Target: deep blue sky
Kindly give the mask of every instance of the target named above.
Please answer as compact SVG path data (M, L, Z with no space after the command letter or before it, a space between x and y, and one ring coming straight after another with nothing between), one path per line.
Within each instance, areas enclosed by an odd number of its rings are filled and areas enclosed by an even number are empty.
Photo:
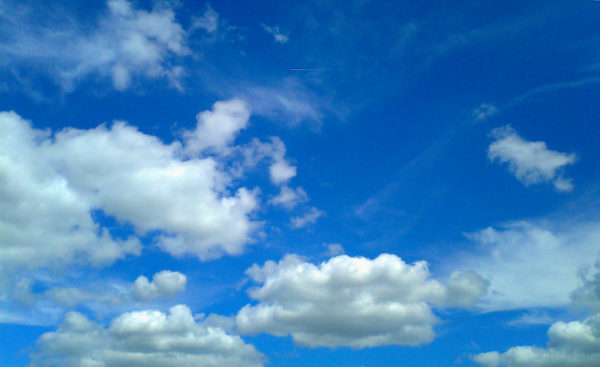
M580 349L575 337L549 343L547 332L563 325L600 325L593 317L600 309L600 264L599 184L600 3L596 1L441 1L430 3L375 1L223 1L206 3L182 1L62 1L51 4L0 0L0 111L7 111L0 119L0 366L26 366L46 358L59 366L83 366L86 357L110 367L125 365L105 355L119 337L105 336L74 354L61 349L55 338L68 329L64 316L75 310L104 329L138 310L167 312L173 305L184 304L195 314L224 316L217 326L231 337L238 335L274 366L380 366L521 365L561 363L568 367L600 358L600 328L591 334L596 346ZM397 331L423 314L403 318L388 309L420 305L440 319L430 325L435 335L426 340ZM157 281L148 295L135 280L167 270L185 276L184 285ZM442 290L434 291L398 269L427 261L426 277ZM363 274L349 264L359 261L376 266L379 254L395 255L392 266ZM297 268L315 266L315 284L308 275L295 275L282 259L289 254L299 255ZM253 312L262 307L281 310L245 324L240 320L244 306ZM457 271L473 274L462 294L452 287L451 274ZM530 360L520 361L509 349L516 346L537 346ZM246 269L281 260L276 271L265 265L263 280ZM118 246L99 263L97 248ZM329 304L327 293L344 290L344 298ZM210 366L201 352L194 351L194 364ZM246 208L239 190L247 190L254 201ZM136 243L130 248L118 241L127 239ZM252 295L255 286L269 295ZM342 338L329 343L323 335ZM140 352L135 342L127 352ZM214 170L201 168L211 160ZM491 358L479 354L498 350ZM364 345L367 338L383 338Z

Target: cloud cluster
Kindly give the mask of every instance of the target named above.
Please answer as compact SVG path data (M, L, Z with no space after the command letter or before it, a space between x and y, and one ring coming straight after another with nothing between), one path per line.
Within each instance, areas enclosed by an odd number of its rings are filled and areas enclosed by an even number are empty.
M96 211L115 217L118 221L132 224L139 236L153 231L156 244L173 255L192 254L201 259L210 259L226 254L240 254L249 239L253 226L248 216L258 205L255 192L242 187L230 194L231 178L212 156L185 157L184 151L192 138L167 144L154 136L145 134L122 122L87 130L65 129L54 134L33 128L16 113L0 113L0 160L3 173L0 180L0 264L4 267L55 267L74 262L105 265L128 254L139 254L141 246L135 235L125 239L115 238L94 219ZM226 133L216 132L210 121L247 120L247 111L238 108L243 105L236 100L215 104L213 111L202 114L205 124L198 127L212 133L204 137L203 144L221 148L233 139L236 129L229 129Z
M509 171L514 174L517 179L527 186L533 184L551 182L557 191L571 191L574 187L571 179L563 177L562 171L565 166L573 164L576 160L576 155L573 153L565 153L549 150L544 142L533 142L525 140L518 135L510 126L503 127L494 129L491 134L496 140L488 147L488 156L491 161L497 160L508 165Z
M503 353L494 351L475 355L473 360L483 366L490 367L506 366L515 367L553 367L557 366L566 367L600 367L600 313L581 322L577 321L566 323L561 321L552 325L548 331L549 342L545 348L530 346L521 346L513 347Z
M341 255L317 265L307 262L295 255L288 255L279 262L268 261L262 266L255 265L247 270L247 275L261 286L249 290L250 297L257 301L257 305L247 305L240 310L236 317L237 330L245 335L264 332L280 336L291 334L296 344L307 346L325 346L332 347L347 346L358 348L385 345L418 345L430 342L434 339L433 327L438 321L430 306L451 307L456 306L467 307L473 305L486 290L487 282L477 275L469 272L454 273L445 285L430 278L426 262L417 262L411 265L394 255L384 254L374 259Z
M174 11L168 2L160 2L150 11L136 9L126 0L109 0L105 11L93 26L88 26L61 15L59 20L57 14L46 14L44 22L30 22L28 12L39 13L41 9L30 9L24 12L23 7L10 12L11 18L3 22L6 26L0 45L0 65L23 72L26 67L33 66L33 70L42 71L68 91L73 89L79 81L91 76L109 77L115 89L122 90L128 88L136 77L143 77L152 79L163 78L168 80L171 85L181 89L179 80L183 72L183 67L176 61L191 52L187 46L187 34L176 19ZM7 18L9 12L0 15Z
M168 314L153 310L149 310L126 313L112 320L108 327L104 327L75 312L69 313L56 331L43 334L38 340L37 349L32 358L32 366L57 365L66 367L87 366L122 367L128 366L173 367L193 366L204 367L256 367L263 366L263 356L252 346L247 344L239 337L227 334L223 329L207 325L203 322L198 322L185 305L179 305L171 308Z

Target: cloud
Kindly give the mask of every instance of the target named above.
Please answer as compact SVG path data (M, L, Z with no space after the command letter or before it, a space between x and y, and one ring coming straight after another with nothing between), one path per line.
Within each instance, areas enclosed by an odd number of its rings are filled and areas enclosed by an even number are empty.
M277 137L271 137L269 142L262 142L258 139L254 139L247 145L238 147L240 152L243 157L243 161L235 169L237 175L241 175L243 171L254 168L260 162L265 159L270 160L269 173L271 182L276 185L281 185L285 184L292 178L296 176L297 172L297 168L291 165L285 157L286 151L285 144Z
M0 42L0 65L20 73L34 74L41 73L58 83L66 91L72 91L80 81L89 77L109 78L114 88L121 91L131 86L136 78L167 79L172 86L181 88L179 79L184 70L178 63L182 57L191 53L187 46L187 34L176 20L174 11L167 2L161 2L150 11L136 9L127 0L108 0L106 9L96 22L90 26L75 21L64 14L53 13L43 14L44 20L40 22L31 22L29 13L42 14L46 9L31 8L24 12L23 7L11 12L11 20L4 19L6 27L4 41ZM3 19L8 16L8 12L0 15Z
M490 292L484 297L479 305L483 310L506 310L513 309L567 307L570 303L570 294L580 283L577 271L592 264L599 251L600 227L595 220L574 222L564 219L538 221L522 221L507 224L499 228L490 227L467 235L480 247L472 254L461 253L448 263L450 268L472 269L490 281Z
M207 3L205 12L202 16L194 20L192 25L192 29L197 29L199 28L204 30L209 33L213 33L218 30L219 22L219 14L213 10L211 6Z
M338 243L334 243L332 244L327 244L323 245L325 246L327 250L326 254L329 256L335 256L340 255L345 253L344 249L342 245Z
M59 170L58 162L49 157L58 153L56 148L61 145L51 141L48 132L31 128L29 123L13 112L1 112L0 117L0 158L2 174L0 180L0 268L5 270L9 268L20 267L32 269L40 267L60 267L70 263L88 263L96 266L107 265L129 254L138 255L142 246L137 239L131 237L123 240L113 238L107 229L95 222L91 210L95 207L94 202L76 189ZM96 154L103 155L103 151L92 151L93 147L80 146L78 151L63 151L63 158L84 162ZM87 171L101 168L90 164L81 172L84 176ZM112 162L105 162L105 166Z
M0 113L0 154L3 174L0 185L0 266L22 268L59 267L69 263L90 263L94 265L106 265L129 254L139 254L141 246L135 235L125 239L115 238L96 221L96 212L115 217L119 222L132 224L137 235L152 233L156 244L173 255L191 254L203 260L213 259L226 254L234 255L242 252L255 226L248 217L258 205L254 192L242 187L230 193L231 178L213 157L185 158L182 152L185 148L178 140L167 145L154 136L145 134L123 122L87 130L69 128L53 133L37 130L15 113Z
M172 296L185 290L187 279L185 275L178 272L175 272L166 270L154 274L151 282L144 276L139 276L134 283L132 288L133 294L137 299L145 301Z
M431 308L430 303L441 307L470 306L486 291L487 283L473 272L454 273L446 285L430 279L426 262L407 264L395 255L384 254L372 260L360 257L338 256L317 265L307 262L295 255L287 255L278 263L269 260L261 267L255 264L245 273L254 281L261 285L249 290L250 297L259 303L255 305L245 305L236 316L237 330L245 335L264 332L280 336L291 335L295 343L304 346L350 347L359 348L386 345L419 345L431 342L434 337L433 327L438 321Z
M496 114L498 110L497 110L496 106L486 103L482 103L482 104L473 110L473 116L476 121L484 121L488 119L490 117Z
M566 323L561 321L552 325L548 331L549 341L545 348L541 348L533 346L521 346L513 347L503 353L494 351L475 355L473 360L483 366L490 367L506 366L515 367L553 367L557 366L566 367L595 367L600 366L600 313L581 322L577 321Z
M495 129L491 133L492 137L496 139L488 148L488 156L491 161L498 159L501 163L507 163L509 171L514 174L517 179L527 186L538 183L551 182L557 191L571 191L573 187L572 179L562 177L562 171L565 166L573 164L576 160L576 155L573 153L565 153L549 150L544 142L535 142L527 141L520 137L508 124L507 126Z
M184 135L186 152L191 155L211 149L217 152L223 152L239 133L243 129L247 126L250 115L249 107L244 101L237 99L223 101L219 101L214 104L212 111L206 111L202 112L197 115L197 127L192 131L186 131Z
M315 223L321 217L326 214L324 212L313 206L308 212L301 216L291 218L291 223L292 227L297 229L302 228Z
M274 205L278 205L283 207L289 210L293 208L299 204L308 200L308 197L305 191L300 187L293 189L287 186L282 186L279 194L270 199L269 202Z
M288 42L289 41L289 37L287 34L283 34L280 30L278 26L268 26L264 24L261 24L262 28L268 33L269 33L273 36L276 43L278 43L283 44Z
M600 255L599 255L593 270L586 268L581 268L579 273L581 286L576 289L571 295L571 298L574 305L578 307L585 307L597 312L600 312Z
M82 313L70 312L56 331L43 334L38 340L36 350L32 355L32 366L59 365L67 367L90 366L123 367L127 366L170 367L196 366L203 367L252 367L263 366L263 357L253 346L246 344L240 337L227 334L223 329L206 325L202 322L197 322L187 306L179 305L171 308L167 314L154 310L148 310L125 313L113 320L107 328L88 319Z

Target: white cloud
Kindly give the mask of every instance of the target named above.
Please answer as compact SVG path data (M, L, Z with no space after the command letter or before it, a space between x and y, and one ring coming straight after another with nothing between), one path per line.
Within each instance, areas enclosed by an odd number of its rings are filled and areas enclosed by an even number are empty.
M573 164L576 160L576 155L573 153L565 153L549 150L544 142L535 142L527 141L520 137L509 125L505 127L494 129L491 134L496 139L488 148L488 158L493 161L497 159L503 163L507 163L509 171L514 174L517 179L527 186L533 184L548 182L552 183L557 191L571 191L574 187L571 179L563 177L562 172L565 166Z
M486 103L482 103L482 104L473 110L473 116L476 121L484 121L486 120L497 113L497 109L496 106Z
M324 212L313 206L308 212L301 216L291 218L291 223L292 227L297 229L302 228L315 223L321 217L326 214Z
M213 10L211 6L207 3L205 12L202 16L194 20L193 25L192 23L192 28L195 29L199 28L204 30L209 33L213 33L218 30L219 22L219 16L217 12Z
M197 115L197 127L192 131L188 131L184 134L186 153L193 155L208 149L211 149L217 152L223 152L239 133L243 129L247 126L250 113L248 105L244 101L235 99L224 101L219 101L214 104L212 111L206 111L202 112Z
M600 367L600 313L582 322L577 321L566 323L561 321L552 325L548 331L549 342L545 348L541 348L533 346L520 346L514 347L503 353L495 352L482 353L474 356L473 360L481 365L488 367L508 366L513 367L529 367L533 366L540 367Z
M241 162L237 168L237 175L240 175L245 170L251 169L264 159L268 159L270 164L269 169L270 178L272 183L277 185L281 185L286 183L297 174L297 168L291 165L285 157L286 151L284 143L277 137L271 137L269 142L262 142L255 138L248 144L239 148L243 158L243 162Z
M51 148L57 146L51 142L48 132L34 129L16 114L11 112L2 112L0 116L0 197L0 268L6 269L16 267L32 268L45 267L59 267L72 262L93 264L98 266L108 264L128 254L139 254L141 246L137 239L120 240L112 238L106 229L100 227L94 220L90 212L94 207L94 203L79 192L58 170L57 163L50 160ZM65 158L85 160L84 155L92 156L97 153L84 146L77 152L65 152ZM97 168L90 164L82 173Z
M183 71L182 67L176 64L179 58L190 53L186 45L187 34L176 20L174 11L166 2L162 2L149 11L136 9L127 0L108 0L107 8L92 27L74 21L63 14L44 14L44 22L30 22L28 13L21 10L11 12L12 18L3 22L8 27L4 41L0 42L0 65L32 73L42 72L60 84L65 90L70 91L83 79L97 76L110 78L115 89L120 90L126 89L139 77L154 79L165 78L175 87L180 87L179 78ZM28 11L35 13L48 12L44 8L33 8ZM0 15L7 17L8 13ZM26 67L33 67L27 71Z
M508 224L499 229L489 228L467 235L480 246L476 254L459 253L454 260L448 262L450 268L472 269L491 281L490 291L479 305L485 310L502 310L526 308L565 307L570 304L569 294L580 285L578 271L587 266L591 266L599 251L600 235L600 227L596 221L571 222L567 220L554 221L524 221Z
M151 282L144 276L139 276L134 283L132 288L133 294L136 298L145 301L152 300L158 298L173 296L174 295L185 290L187 279L185 275L178 272L175 272L166 270L154 274Z
M85 366L123 367L128 366L169 367L197 366L202 367L255 367L263 365L263 357L253 346L246 344L240 337L227 334L223 329L206 325L196 321L189 308L182 304L171 308L168 314L153 310L149 310L125 313L113 320L107 328L87 319L84 315L74 312L69 313L56 331L43 334L38 340L37 349L32 356L32 366L57 365L66 367Z
M487 285L483 279L472 273L454 273L446 285L430 279L426 262L407 264L395 255L384 254L372 260L360 257L339 256L317 265L306 262L294 255L288 255L278 263L269 260L262 267L255 265L245 273L261 286L249 290L249 296L259 303L243 307L236 316L237 331L247 334L265 332L279 336L291 335L295 343L305 346L326 346L331 347L348 346L358 348L385 345L418 345L431 342L434 337L433 327L438 321L429 304L445 307L456 306L470 306L485 292Z
M288 210L293 208L297 205L308 200L308 197L305 191L300 187L293 189L287 186L282 186L279 194L270 199L269 202L274 205L282 206Z
M276 43L278 43L283 44L288 42L289 41L289 37L288 35L281 32L278 26L268 26L264 24L261 24L262 28L268 33L269 33L273 36Z
M174 255L192 254L204 260L242 252L255 225L249 220L249 215L258 205L254 192L242 187L233 193L229 193L231 178L212 157L184 159L182 144L177 141L167 145L154 136L145 134L120 121L110 127L102 126L89 130L65 129L50 136L49 132L34 129L24 120L14 113L0 113L0 161L3 174L0 183L0 262L3 267L56 267L74 262L101 265L110 263L129 254L139 254L141 246L135 237L125 240L113 239L107 229L95 222L91 210L100 210L122 222L132 223L138 235L158 231L155 240L157 245Z

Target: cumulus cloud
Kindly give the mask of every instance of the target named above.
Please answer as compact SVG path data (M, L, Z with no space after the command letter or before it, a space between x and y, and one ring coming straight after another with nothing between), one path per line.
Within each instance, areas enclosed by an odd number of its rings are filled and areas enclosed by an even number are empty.
M359 348L386 345L419 345L431 342L435 336L433 326L439 321L432 311L431 304L441 307L472 306L486 290L487 282L472 272L453 273L446 285L431 279L426 262L408 264L395 255L384 254L374 259L341 255L317 265L307 262L295 255L288 255L279 262L267 261L262 267L255 264L245 273L254 281L261 285L249 290L250 297L259 303L252 305L245 305L236 316L237 331L246 334L264 332L280 336L291 335L295 343L304 346L350 347Z
M269 200L270 203L281 206L289 210L293 208L299 204L308 200L308 197L305 191L300 187L294 189L287 186L282 186L280 192L280 193Z
M490 367L506 366L515 367L553 367L557 366L566 367L600 367L600 313L581 322L577 321L566 323L561 321L552 325L548 331L549 340L545 348L530 346L521 346L513 347L503 353L494 351L475 355L473 360L483 366Z
M84 366L122 367L129 366L168 367L192 366L207 367L254 367L263 366L263 357L253 346L246 344L240 337L228 334L221 328L206 325L203 321L197 322L198 316L194 317L187 306L179 305L171 308L167 314L154 310L148 310L125 313L113 320L107 328L90 320L82 314L74 312L69 313L56 331L43 334L37 341L37 349L32 355L32 366L59 365L67 367Z
M144 276L139 276L134 283L132 289L134 295L137 299L146 301L158 298L173 296L177 293L185 290L187 279L185 275L178 272L175 272L166 270L155 274L154 275L151 282Z
M49 10L42 8L26 9L22 7L0 14L4 18L10 15L11 19L2 19L6 27L0 38L0 62L6 69L17 70L21 73L36 73L41 71L61 85L65 90L70 91L82 80L88 77L105 77L110 79L114 88L118 90L126 90L139 77L154 79L165 78L174 86L180 88L180 78L184 70L178 62L181 57L191 53L187 46L187 34L176 20L174 11L168 2L160 2L151 11L136 9L127 0L109 0L103 13L92 26L76 22L63 14L47 13L41 22L30 22L30 13L41 14Z
M291 226L296 229L301 228L314 224L321 217L326 214L324 212L313 206L308 212L301 216L291 218Z
M557 191L571 191L573 187L572 179L563 177L563 170L565 166L573 164L576 160L576 155L573 153L563 153L547 149L546 142L533 142L525 140L518 135L509 125L493 130L491 134L495 141L488 147L488 156L491 161L499 160L502 163L508 164L508 169L520 181L526 186L539 183L551 182Z
M453 260L449 261L449 266L474 270L491 281L490 291L478 306L488 310L503 310L525 308L564 307L570 304L569 294L581 284L577 273L580 269L591 266L599 251L600 235L600 227L595 220L576 222L565 220L550 221L523 221L512 223L496 228L491 227L466 235L480 247L475 253L467 254L461 253Z
M273 36L276 43L278 43L283 44L288 42L289 41L289 37L288 35L281 32L278 26L270 26L263 24L261 24L262 28L268 33L269 33Z
M184 157L182 143L177 141L167 145L154 136L145 134L123 122L87 130L68 128L51 135L49 131L37 130L15 113L0 113L0 158L2 174L0 179L0 264L5 267L55 267L74 262L104 265L130 254L139 254L141 246L135 236L125 239L116 239L95 221L93 212L99 210L123 223L131 223L139 236L153 231L155 244L174 255L192 254L204 260L242 252L254 227L248 216L257 206L256 193L242 187L230 193L231 178L212 157Z
M208 149L211 149L217 152L223 152L239 133L243 129L247 126L250 113L248 105L244 101L237 99L223 101L219 101L214 104L212 111L206 111L202 112L197 115L197 127L192 131L187 131L184 135L186 152L193 155Z
M141 246L138 240L134 238L123 240L113 238L105 228L101 228L93 219L91 211L95 206L93 202L74 187L65 176L59 173L58 162L49 157L55 153L56 144L52 142L48 132L34 129L28 123L15 113L3 111L0 115L0 267L6 269L18 266L27 268L48 267L57 267L74 262L101 265L108 264L128 254L139 254ZM91 151L85 146L81 146L79 151L64 152L64 158L77 160L103 153L102 151ZM102 169L90 164L81 172L84 176L87 170Z

